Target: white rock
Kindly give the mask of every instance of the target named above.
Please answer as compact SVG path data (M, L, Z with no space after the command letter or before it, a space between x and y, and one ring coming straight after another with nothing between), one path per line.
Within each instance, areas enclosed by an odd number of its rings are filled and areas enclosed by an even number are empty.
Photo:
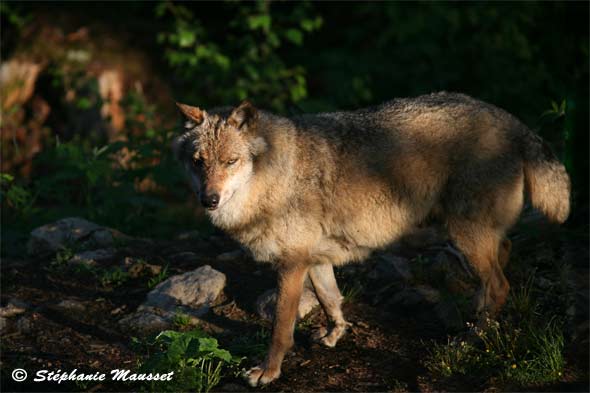
M146 333L156 332L170 328L173 324L174 317L179 311L188 315L193 319L206 313L223 290L226 283L226 275L206 265L193 271L171 277L156 286L152 291L148 293L146 301L133 313L121 319L119 323L122 327L128 330Z
M256 310L258 315L265 320L271 320L274 318L277 295L277 289L269 289L257 298L256 303ZM319 302L313 290L309 287L305 285L299 304L297 318L302 319L312 311L315 307L319 305Z
M95 266L100 264L106 261L112 260L116 256L116 252L112 249L97 249L99 250L85 251L80 253L76 253L69 261L69 263L76 264L82 264L90 266Z
M147 299L144 305L169 310L174 309L178 306L186 306L191 309L192 314L199 315L205 314L222 291L226 283L226 276L222 273L212 268L208 264L193 271L171 277L157 285L147 296Z
M172 322L168 319L150 312L145 312L139 311L122 318L119 322L122 328L134 332L146 334L156 333L168 329L172 326Z
M0 307L0 317L6 317L6 318L15 316L21 314L25 312L27 307L25 303L18 301L12 300L4 307Z
M191 231L183 232L177 235L177 240L184 240L182 241L188 240L200 239L200 235L199 231L195 230L193 230Z
M83 242L101 248L107 247L112 245L115 238L125 239L129 239L129 237L113 229L102 227L96 224L78 217L71 217L59 220L53 223L42 226L32 231L27 246L27 250L30 255L41 255L54 253L67 246L74 244Z
M243 250L239 249L232 251L223 253L218 255L216 258L219 261L230 261L235 260L241 257L245 254Z
M87 308L80 302L75 300L67 299L66 299L57 304L57 307L66 311L78 312L82 312Z

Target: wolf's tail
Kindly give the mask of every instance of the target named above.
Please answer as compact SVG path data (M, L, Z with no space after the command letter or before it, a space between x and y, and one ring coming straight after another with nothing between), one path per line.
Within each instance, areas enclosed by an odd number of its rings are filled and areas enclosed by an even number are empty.
M562 223L567 219L570 211L570 191L571 187L569 177L564 166L553 153L545 141L531 131L528 131L525 136L523 147L524 166L525 184L533 206L538 209L553 222Z

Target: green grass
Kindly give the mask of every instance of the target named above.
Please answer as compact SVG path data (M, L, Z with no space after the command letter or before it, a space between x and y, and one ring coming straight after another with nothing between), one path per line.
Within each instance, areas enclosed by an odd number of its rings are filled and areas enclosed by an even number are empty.
M184 328L188 327L191 323L191 318L188 314L177 311L174 316L173 319L173 323L176 327L180 328Z
M450 338L446 343L434 343L424 363L425 367L434 375L446 378L458 375L477 375L484 379L493 379L512 383L522 386L536 386L541 384L559 381L562 377L565 365L563 328L561 319L551 317L555 313L554 306L544 305L541 300L552 295L538 292L534 289L535 276L533 272L520 286L513 287L502 318L498 320L488 320L478 325L468 324L471 334L476 340L468 342Z
M271 336L268 329L262 328L252 334L238 336L232 343L230 347L231 351L237 355L255 359L262 358L265 356Z
M157 275L149 279L147 285L149 289L153 289L155 287L169 276L169 270L168 272L169 265L166 265Z
M350 283L346 283L342 286L341 291L343 298L343 303L351 303L357 301L360 297L363 290L363 285L357 281Z

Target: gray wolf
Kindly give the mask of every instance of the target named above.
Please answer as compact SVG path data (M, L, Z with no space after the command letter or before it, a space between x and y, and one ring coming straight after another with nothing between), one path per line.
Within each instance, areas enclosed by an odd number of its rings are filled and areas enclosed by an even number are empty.
M186 129L172 144L213 224L224 230L250 250L256 260L272 263L277 270L279 292L270 348L265 361L245 374L250 385L266 384L279 377L284 354L292 346L296 312L305 278L309 276L330 324L315 335L320 342L330 347L335 345L348 327L340 308L342 300L332 267L363 260L374 250L384 248L427 221L442 224L448 236L467 258L482 282L475 304L479 312L496 313L506 300L510 286L503 272L511 247L505 233L518 219L527 193L531 203L553 221L563 223L569 214L570 182L565 169L542 140L512 115L494 106L461 94L443 92L412 98L396 99L375 107L347 112L308 114L287 118L258 109L246 101L236 107L206 111L192 106L178 104L186 119Z

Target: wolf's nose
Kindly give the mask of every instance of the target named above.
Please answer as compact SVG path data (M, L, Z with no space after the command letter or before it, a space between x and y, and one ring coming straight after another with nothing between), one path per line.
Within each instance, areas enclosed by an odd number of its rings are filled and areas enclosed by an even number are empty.
M216 193L213 194L203 195L201 199L201 202L203 206L209 209L214 209L218 206L219 200L219 195Z

